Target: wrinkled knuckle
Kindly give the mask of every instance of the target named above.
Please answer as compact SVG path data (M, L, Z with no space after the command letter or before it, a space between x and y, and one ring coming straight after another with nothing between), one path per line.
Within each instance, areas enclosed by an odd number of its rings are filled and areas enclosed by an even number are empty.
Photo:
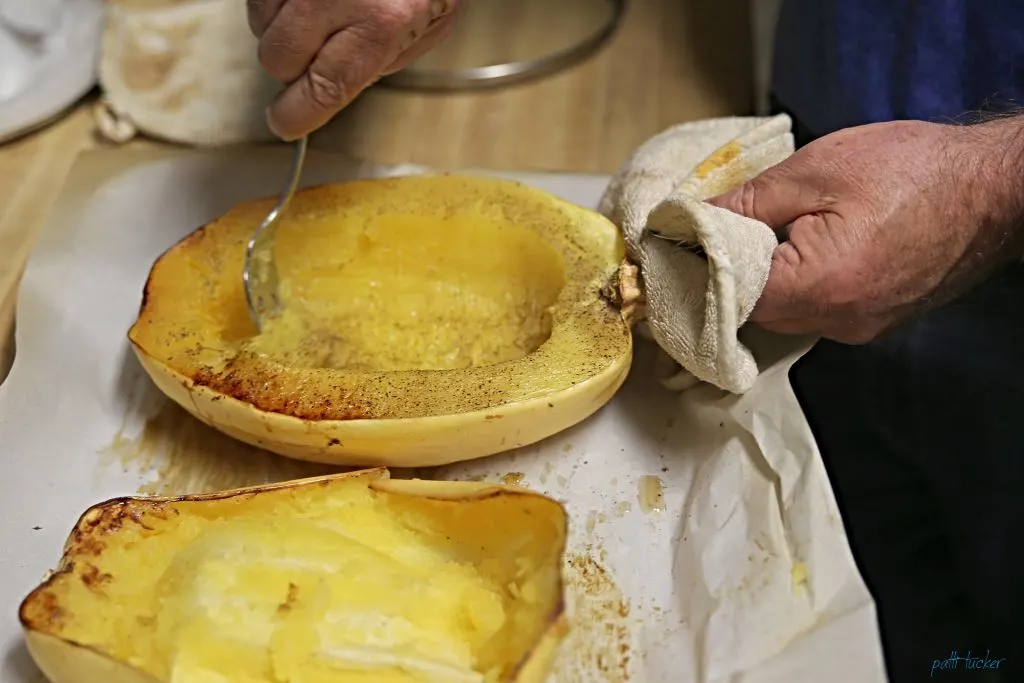
M756 216L757 199L760 194L757 183L752 181L743 184L740 189L738 197L739 207L743 216Z
M454 17L457 13L459 9L459 4L457 0L426 0L424 10L426 12L427 26L431 27Z
M376 4L370 21L376 33L385 40L390 40L399 35L406 33L415 22L418 11L418 0L385 0Z
M459 6L459 0L428 0L428 5L430 16L433 19L448 15L456 11Z
M332 111L341 107L346 101L348 89L340 79L330 77L311 67L307 74L310 97L316 105L326 110Z

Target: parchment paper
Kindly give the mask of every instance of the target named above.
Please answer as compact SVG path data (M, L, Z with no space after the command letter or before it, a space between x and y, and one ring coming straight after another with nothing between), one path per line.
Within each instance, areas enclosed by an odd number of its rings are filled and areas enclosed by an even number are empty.
M873 604L854 565L834 499L813 439L788 383L787 371L810 343L761 334L748 339L765 370L752 392L738 398L705 385L679 395L663 390L654 379L657 355L649 342L638 342L636 362L626 386L603 410L577 427L534 446L486 459L431 471L395 472L395 476L501 479L544 491L567 504L572 530L566 571L572 629L552 679L557 682L718 683L868 683L885 680ZM37 674L23 647L15 613L19 601L57 561L67 532L84 508L105 498L138 492L190 493L321 473L330 468L291 461L244 446L205 427L166 400L149 382L128 348L126 333L136 314L146 274L154 259L173 242L243 199L276 194L287 168L288 149L208 152L96 151L82 155L32 254L19 293L15 366L0 390L0 516L0 643L5 683L35 683ZM606 177L500 173L544 188L584 206L594 206L608 181ZM416 171L412 168L376 169L341 158L311 153L303 184L356 176Z

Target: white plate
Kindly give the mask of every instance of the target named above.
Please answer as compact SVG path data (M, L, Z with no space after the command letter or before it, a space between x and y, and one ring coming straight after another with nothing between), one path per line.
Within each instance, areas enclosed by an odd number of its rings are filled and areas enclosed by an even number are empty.
M53 32L38 39L14 28L17 18L37 19L39 6L28 5L41 0L0 0L0 143L44 126L57 118L95 85L104 11L101 0L61 0L56 7L58 24Z

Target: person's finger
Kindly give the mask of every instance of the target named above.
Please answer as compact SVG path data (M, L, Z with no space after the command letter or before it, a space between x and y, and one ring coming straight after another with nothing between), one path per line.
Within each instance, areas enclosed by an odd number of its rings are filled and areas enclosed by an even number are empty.
M272 131L285 141L295 140L321 127L377 78L383 69L395 59L394 49L389 33L357 24L334 34L321 48L305 73L282 92L271 105L267 113L267 122Z
M816 311L804 300L807 298L799 284L799 255L793 253L792 245L784 241L777 246L773 255L770 271L764 288L750 315L749 320L763 325L796 320L809 320L816 317Z
M317 5L304 0L290 0L280 10L260 38L257 49L258 61L268 73L282 83L290 84L298 80L307 70L322 47L334 33L346 29L353 21L343 5L333 4L325 11L317 11Z
M247 18L250 29L256 38L261 38L267 29L272 23L282 7L289 0L247 0Z
M259 41L258 56L261 65L277 80L289 84L299 79L310 66L321 48L333 34L350 28L378 34L393 44L395 57L417 42L417 38L428 31L431 21L443 19L449 8L437 4L437 0L395 0L389 3L366 4L346 3L327 3L327 9L322 9L324 4L306 0L290 0L278 13Z
M827 218L819 214L800 216L790 224L788 241L781 242L774 250L768 279L761 295L750 316L751 321L762 323L801 320L812 320L826 316L829 291L822 283L829 263L834 262L829 246Z
M790 158L768 169L754 178L730 191L707 200L711 204L760 221L778 231L801 216L827 209L830 202L822 191L820 185L804 168L799 158Z
M424 55L449 37L457 23L458 9L452 12L441 16L431 24L423 35L418 37L415 43L409 48L404 51L388 66L382 71L382 75L392 74L404 68Z

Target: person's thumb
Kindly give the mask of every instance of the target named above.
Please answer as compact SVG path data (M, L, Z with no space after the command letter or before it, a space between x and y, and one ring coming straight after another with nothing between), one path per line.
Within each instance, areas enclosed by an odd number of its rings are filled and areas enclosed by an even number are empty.
M723 194L707 199L708 203L765 223L774 230L779 231L802 216L820 211L826 208L824 197L816 185L799 172L799 162L793 163L791 157L748 181Z

